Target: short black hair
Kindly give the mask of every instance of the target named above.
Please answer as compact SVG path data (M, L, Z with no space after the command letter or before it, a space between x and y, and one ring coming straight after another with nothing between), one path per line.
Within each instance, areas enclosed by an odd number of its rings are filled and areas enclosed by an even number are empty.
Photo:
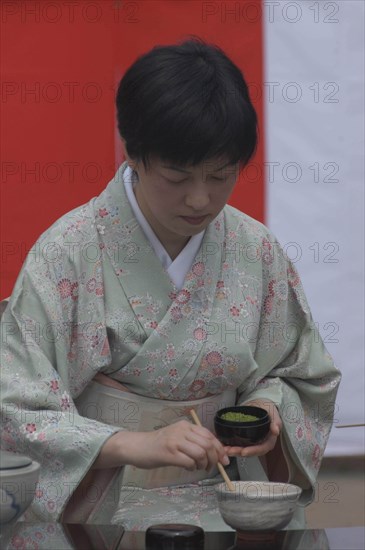
M257 145L257 116L249 96L248 87L241 71L218 46L206 43L198 37L191 37L181 43L164 46L157 46L137 59L128 69L120 81L116 96L117 120L120 136L125 140L127 153L133 159L141 160L146 167L151 156L182 166L195 165L206 160L223 156L233 164L238 162L244 167L253 155Z

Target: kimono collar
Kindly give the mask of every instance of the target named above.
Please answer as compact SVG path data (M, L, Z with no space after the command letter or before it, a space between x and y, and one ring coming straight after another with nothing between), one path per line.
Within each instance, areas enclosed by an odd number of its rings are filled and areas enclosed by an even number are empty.
M126 162L120 166L115 175L106 188L93 202L95 225L99 234L100 245L105 251L112 265L124 292L131 304L139 300L140 294L146 291L156 300L166 304L167 309L178 292L202 293L202 286L214 287L215 281L219 276L221 269L221 259L224 236L224 215L223 210L208 226L204 234L203 239L190 267L184 278L182 287L178 288L159 259L136 217L129 202L123 182L123 174L128 166ZM194 273L200 270L205 272L203 278L208 277L207 285L202 284L201 278ZM196 263L200 267L194 267Z

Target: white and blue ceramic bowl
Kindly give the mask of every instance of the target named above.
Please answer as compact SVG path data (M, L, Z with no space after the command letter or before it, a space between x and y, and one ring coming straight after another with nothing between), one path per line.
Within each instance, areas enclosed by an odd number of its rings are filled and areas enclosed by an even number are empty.
M39 476L40 464L24 456L1 450L0 453L0 525L3 526L14 522L24 513L31 503L34 497L36 485Z

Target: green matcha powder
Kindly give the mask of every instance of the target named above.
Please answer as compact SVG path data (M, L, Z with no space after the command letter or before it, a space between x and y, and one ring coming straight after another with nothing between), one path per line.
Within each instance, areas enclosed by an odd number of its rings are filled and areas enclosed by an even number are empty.
M258 417L252 415L248 415L243 413L237 412L226 412L221 415L221 418L225 420L237 422L248 422L258 420Z

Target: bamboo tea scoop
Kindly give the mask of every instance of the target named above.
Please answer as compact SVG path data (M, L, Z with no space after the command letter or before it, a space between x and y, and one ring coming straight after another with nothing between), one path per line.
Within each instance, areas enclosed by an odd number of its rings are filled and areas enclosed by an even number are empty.
M227 486L229 490L234 492L235 490L234 486L228 476L223 466L219 461L217 465L219 470L219 471L225 481ZM203 426L202 425L194 409L191 409L190 412L195 424L199 426Z

